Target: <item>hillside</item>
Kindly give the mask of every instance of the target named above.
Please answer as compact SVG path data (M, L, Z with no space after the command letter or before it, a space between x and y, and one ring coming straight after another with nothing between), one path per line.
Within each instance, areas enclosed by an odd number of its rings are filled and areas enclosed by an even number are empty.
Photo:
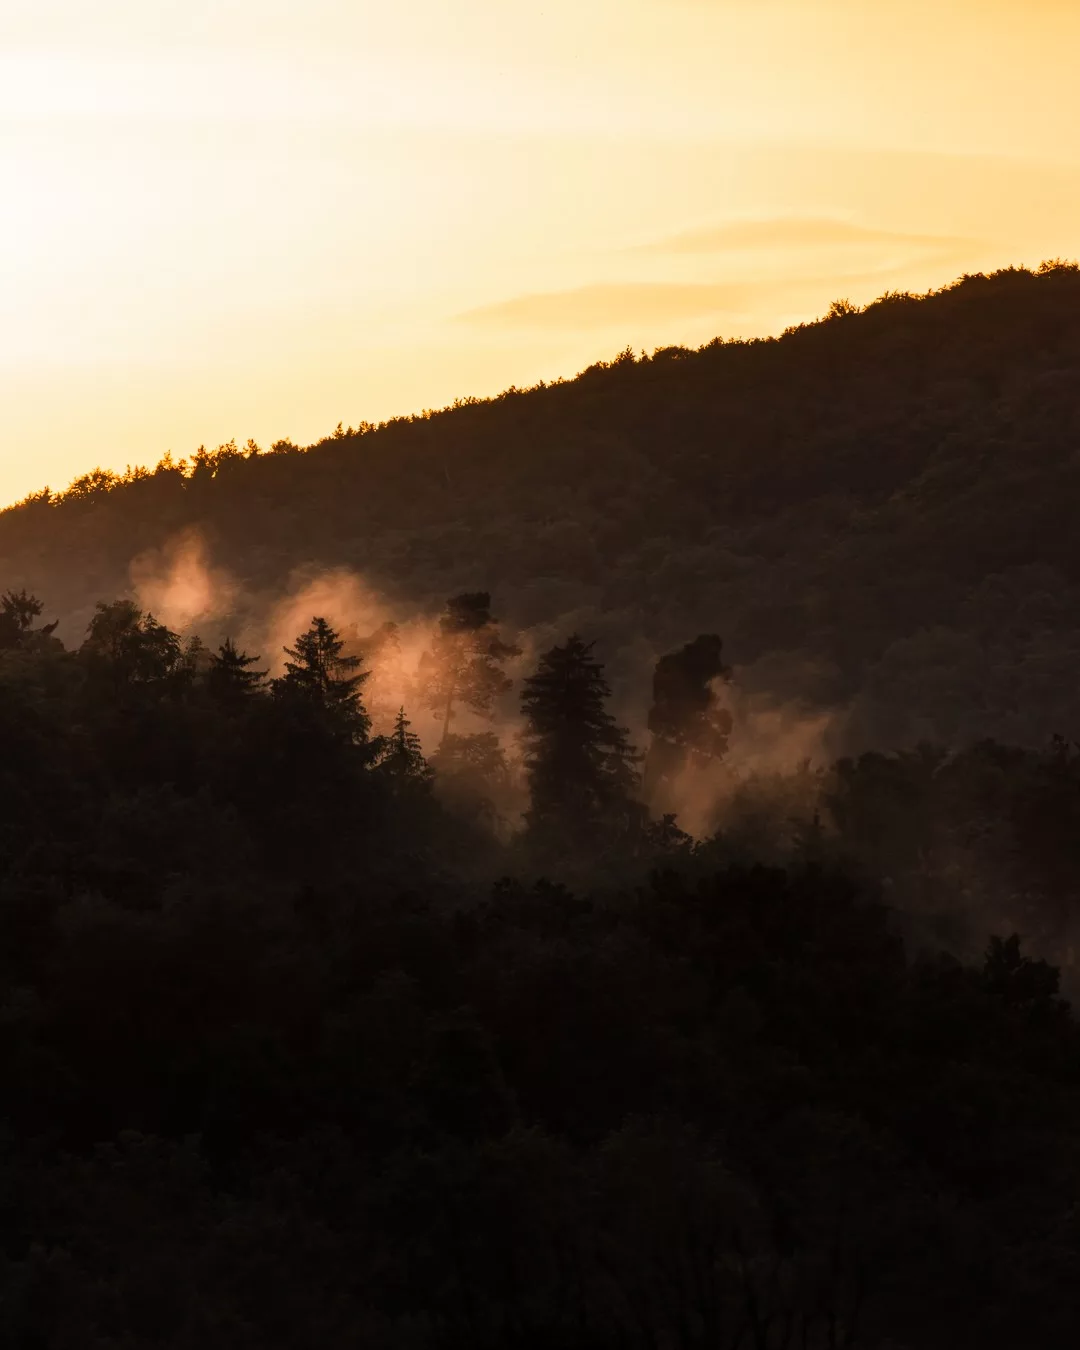
M129 590L132 559L195 526L214 564L237 579L230 613L215 616L224 630L321 568L350 568L385 597L395 614L433 611L455 590L491 589L503 621L540 639L577 629L596 639L624 699L642 684L656 654L700 631L719 631L743 688L763 698L838 711L833 737L846 746L997 737L1022 744L1080 732L1080 541L1073 522L1080 496L1080 270L1060 264L970 277L927 297L887 296L859 313L838 305L827 319L769 340L715 343L594 365L575 379L331 436L304 450L284 442L260 454L231 447L124 477L92 474L59 496L42 493L0 514L0 582L36 592L69 635L77 638L97 601Z
M929 746L808 765L808 746L996 733L1019 740L1077 727L1077 380L1080 272L974 278L925 300L894 298L767 341L621 359L568 383L263 454L226 448L118 480L102 473L0 515L0 1309L0 1350L634 1350L988 1350L1072 1346L1080 1307L1080 744ZM619 724L601 656L615 662L636 728ZM183 635L145 611L149 602L190 619ZM737 664L733 711L721 705L727 656Z

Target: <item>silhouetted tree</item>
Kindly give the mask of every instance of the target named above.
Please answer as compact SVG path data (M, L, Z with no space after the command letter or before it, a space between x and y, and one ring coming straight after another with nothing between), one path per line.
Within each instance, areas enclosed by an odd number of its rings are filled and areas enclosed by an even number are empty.
M296 700L324 714L332 726L350 740L358 743L367 739L371 723L362 703L360 689L367 677L359 656L343 654L343 641L324 617L313 617L310 628L296 639L295 647L284 649L289 659L285 665L285 674L273 682L274 693L286 700Z
M648 844L662 854L668 854L689 849L693 845L692 837L678 826L677 819L674 813L666 813L659 820L651 822L647 831Z
M143 614L132 601L122 600L110 604L98 603L80 651L80 657L95 670L105 672L115 683L156 684L191 674L184 658L184 647L178 635L159 622L149 613Z
M395 718L393 731L384 738L379 763L380 768L398 782L426 783L430 780L431 771L423 754L419 737L411 729L411 724L402 706Z
M985 957L981 980L988 992L1011 1008L1037 1015L1065 1017L1069 1005L1058 997L1060 972L1044 960L1032 959L1022 954L1019 935L1014 934L1005 939L992 935Z
M6 591L0 598L0 651L17 646L33 629L33 621L39 617L43 609L42 603L24 589L18 592ZM47 635L52 633L57 625L55 621L37 631Z
M261 689L267 672L251 669L259 659L237 649L231 638L226 638L216 653L212 654L206 676L207 685L212 695L222 703L237 704L250 698Z
M730 680L730 669L723 663L721 639L716 634L701 635L676 652L661 657L656 666L653 681L653 700L647 720L652 739L645 763L644 792L650 801L688 765L701 766L723 757L727 750L733 723L731 713L723 703L716 686L718 681Z
M630 813L631 796L637 780L634 749L605 706L611 691L604 678L602 665L592 657L593 643L586 643L575 633L565 644L551 648L541 659L537 672L526 680L521 702L526 721L523 740L531 803L527 818L532 829L552 828L562 833L587 834L603 823L613 824Z
M490 609L490 593L462 593L450 599L440 620L432 648L422 657L419 674L427 705L442 717L442 739L447 738L456 703L461 703L477 714L484 715L490 713L494 700L509 690L511 682L501 668L506 661L519 654L519 649L503 639Z

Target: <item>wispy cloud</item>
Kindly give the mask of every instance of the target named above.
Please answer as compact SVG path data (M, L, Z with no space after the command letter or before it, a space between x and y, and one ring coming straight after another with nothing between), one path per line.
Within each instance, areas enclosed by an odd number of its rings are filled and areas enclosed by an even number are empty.
M717 315L734 324L764 312L804 310L809 315L823 312L835 295L855 293L878 294L895 283L896 268L886 267L859 271L798 275L784 274L748 281L687 283L635 282L607 283L513 297L458 314L455 320L472 325L520 329L570 330L623 328L639 324L660 324Z
M945 276L957 261L969 261L977 242L960 236L883 229L829 216L780 216L742 219L674 234L619 251L630 277L557 290L522 294L474 308L456 316L458 322L509 329L558 330L612 329L640 324L660 324L717 316L734 323L769 313L819 312L832 296L878 287L877 294L931 265ZM658 270L669 271L667 278L655 276Z
M458 316L460 320L471 323L544 328L589 327L599 328L642 320L659 321L721 313L740 314L760 295L760 286L751 283L699 284L628 282L589 285L562 291L527 294L470 310Z
M776 217L756 220L739 220L675 234L637 246L635 252L674 254L697 254L752 250L799 250L850 248L902 248L931 253L949 251L970 245L972 241L952 236L939 236L879 229L828 217Z

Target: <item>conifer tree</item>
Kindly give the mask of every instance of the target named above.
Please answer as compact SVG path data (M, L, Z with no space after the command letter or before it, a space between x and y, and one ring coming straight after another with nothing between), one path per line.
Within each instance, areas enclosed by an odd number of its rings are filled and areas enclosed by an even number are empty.
M419 737L411 729L411 724L402 706L395 718L394 728L391 734L385 738L380 766L396 780L402 781L425 782L430 780L431 772L422 751Z
M561 646L554 647L542 657L536 673L526 680L521 702L527 725L522 739L532 807L527 816L531 828L550 828L576 835L626 818L631 810L631 795L636 784L635 752L626 735L605 706L611 692L603 673L603 667L592 655L593 643L586 643L575 633Z
M297 638L295 647L283 649L290 659L285 664L285 674L273 682L275 693L286 699L297 699L326 715L335 728L352 741L366 741L370 728L370 720L361 700L360 687L368 677L359 656L343 654L344 642L324 617L315 616L308 630Z
M206 676L207 685L213 696L223 703L239 703L251 697L259 691L268 672L250 669L259 659L237 649L231 638L227 638L216 653L212 654Z

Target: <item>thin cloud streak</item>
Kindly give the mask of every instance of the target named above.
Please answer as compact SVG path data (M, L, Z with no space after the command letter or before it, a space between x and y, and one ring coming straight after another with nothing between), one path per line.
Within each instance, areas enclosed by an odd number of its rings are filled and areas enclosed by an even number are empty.
M456 318L467 323L536 327L590 326L597 327L644 319L660 320L716 313L742 313L760 289L752 284L695 284L633 282L588 285L562 291L527 294L467 311Z
M466 311L453 317L460 323L516 329L602 329L637 323L655 323L714 315L736 322L775 306L802 308L818 305L822 313L829 302L826 292L835 295L874 286L886 291L898 270L892 267L864 272L801 277L784 276L751 282L692 283L630 282L589 285L564 290L525 294Z
M749 250L900 246L934 253L970 247L977 242L968 238L909 233L869 227L838 219L790 216L751 220L738 220L715 226L682 232L637 246L633 251L647 253L712 253Z

